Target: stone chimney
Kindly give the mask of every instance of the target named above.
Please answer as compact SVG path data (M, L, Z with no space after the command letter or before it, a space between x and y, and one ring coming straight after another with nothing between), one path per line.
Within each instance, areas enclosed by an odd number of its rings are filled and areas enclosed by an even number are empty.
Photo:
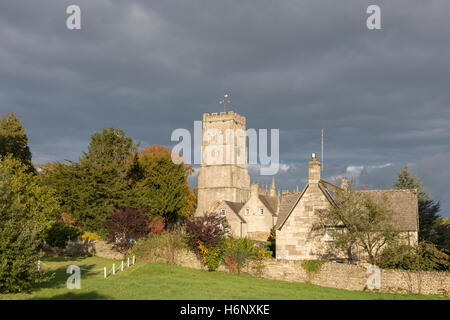
M314 152L312 155L312 162L311 160L308 164L309 174L308 179L308 183L318 183L320 179L321 164L320 163L316 158L316 154Z
M253 183L251 186L250 190L251 194L251 196L258 196L259 194L259 184L257 183Z
M341 180L341 188L345 190L346 192L348 189L348 179L345 177L344 176Z

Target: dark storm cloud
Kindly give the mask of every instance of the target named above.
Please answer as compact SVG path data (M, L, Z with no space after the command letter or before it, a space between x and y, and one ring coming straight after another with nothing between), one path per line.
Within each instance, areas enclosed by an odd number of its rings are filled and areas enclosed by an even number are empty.
M87 148L90 134L107 126L120 127L144 146L151 144L173 145L169 137L174 128L193 129L193 120L201 120L202 112L219 112L218 98L225 92L231 91L235 111L247 117L247 126L251 128L279 128L282 167L276 178L278 186L291 189L306 184L307 164L311 152L320 152L320 128L326 128L324 174L327 179L344 175L354 175L360 185L390 187L400 166L407 164L419 175L434 197L442 201L443 215L450 216L450 196L447 184L450 179L450 23L448 19L449 1L365 1L357 0L333 1L246 0L218 1L203 0L127 1L122 0L38 1L11 0L0 3L0 115L14 110L26 128L35 162L75 159ZM82 31L70 31L65 28L66 8L71 4L80 5L82 13ZM366 9L369 4L379 4L382 11L382 30L370 31L365 27ZM272 177L260 177L251 169L252 178L269 184Z

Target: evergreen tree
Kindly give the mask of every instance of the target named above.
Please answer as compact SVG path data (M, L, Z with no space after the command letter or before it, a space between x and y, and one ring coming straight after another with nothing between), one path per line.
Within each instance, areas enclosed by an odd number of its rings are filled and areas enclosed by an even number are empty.
M28 171L28 167L11 156L5 157L0 157L0 292L17 292L29 288L31 284L39 278L37 272L37 262L39 258L39 246L42 242L43 232L49 225L51 220L56 219L59 213L57 204L51 192L46 188L39 185L36 176Z
M408 166L405 166L399 170L396 182L393 185L395 189L418 189L419 222L419 241L427 241L435 243L436 239L434 227L439 217L438 213L440 209L440 203L433 200L426 189L422 185L421 180L410 172Z
M10 113L6 116L2 117L0 124L0 155L5 156L11 154L14 158L18 159L28 167L30 171L34 171L31 161L32 156L28 146L28 139L25 133L25 129L20 122L13 113Z
M130 170L134 166L138 144L134 144L130 137L126 137L123 130L112 128L108 128L99 133L93 133L88 149L83 155L78 162L70 162L66 164L57 163L43 165L41 177L43 183L52 187L58 195L60 203L65 212L70 212L84 230L106 235L104 223L111 213L119 209L131 206L132 202Z
M139 155L138 162L140 172L134 188L136 203L139 207L145 209L150 215L163 217L166 223L173 223L180 217L186 217L192 214L195 209L195 195L191 190L187 178L193 171L192 167L182 164L176 164L172 161L171 154L171 150L164 147L155 145L145 148Z

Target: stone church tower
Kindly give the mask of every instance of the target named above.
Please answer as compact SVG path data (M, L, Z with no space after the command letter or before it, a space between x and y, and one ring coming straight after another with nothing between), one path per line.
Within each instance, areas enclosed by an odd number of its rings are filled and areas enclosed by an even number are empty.
M232 111L226 112L207 114L203 114L202 139L202 161L198 178L198 203L197 210L195 215L200 215L210 210L215 201L222 200L241 203L246 202L250 194L250 178L248 174L247 157L246 128L246 118L237 114Z

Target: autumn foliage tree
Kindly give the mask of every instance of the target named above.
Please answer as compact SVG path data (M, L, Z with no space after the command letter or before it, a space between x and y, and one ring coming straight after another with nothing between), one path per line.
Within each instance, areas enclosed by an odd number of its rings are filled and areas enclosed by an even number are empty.
M193 172L192 167L182 163L177 164L172 161L170 149L160 146L155 145L146 148L139 153L138 160L139 170L135 177L134 188L135 202L141 208L145 209L150 215L163 217L166 223L173 223L180 217L186 217L191 215L195 209L196 198L189 185L187 177Z
M77 162L69 160L67 164L62 163L42 164L39 176L43 184L47 185L55 191L63 211L70 213L84 230L106 236L106 231L104 223L112 212L125 208L132 208L141 209L149 216L159 216L163 218L166 225L175 221L180 217L190 216L195 209L196 198L189 185L187 178L193 171L192 167L181 164L175 164L171 158L171 150L161 146L150 146L138 153L138 143L134 143L132 139L126 136L124 131L116 128L106 128L101 131L93 134L88 149Z

